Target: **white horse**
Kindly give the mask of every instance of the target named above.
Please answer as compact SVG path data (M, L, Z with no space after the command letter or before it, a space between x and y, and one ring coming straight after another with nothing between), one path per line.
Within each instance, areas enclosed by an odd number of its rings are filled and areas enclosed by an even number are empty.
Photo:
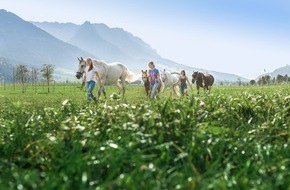
M161 78L162 82L163 80L164 85L163 92L167 85L168 86L170 87L170 93L172 97L174 93L178 95L180 94L178 94L176 89L180 89L178 87L177 81L178 83L179 77L179 73L170 73L168 70L167 72L164 68L164 70L160 72Z
M125 87L125 80L129 78L130 81L131 73L127 68L126 66L121 63L117 62L109 64L104 61L98 60L93 59L93 63L95 67L96 67L101 81L103 85L99 88L98 93L98 99L101 94L102 91L106 99L106 95L104 85L111 85L116 84L119 90L119 94L121 92L124 99ZM76 73L76 78L80 79L85 71L86 65L86 61L81 57L82 58L78 58L79 62L78 66L78 70Z

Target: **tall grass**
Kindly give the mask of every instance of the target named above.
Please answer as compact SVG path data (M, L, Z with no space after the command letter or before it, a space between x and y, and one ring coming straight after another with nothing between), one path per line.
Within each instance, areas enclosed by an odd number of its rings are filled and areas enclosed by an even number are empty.
M155 100L146 99L144 88L137 86L129 86L126 92L126 97L124 101L118 98L110 98L109 95L116 92L116 88L107 88L108 94L107 101L102 96L97 105L85 101L85 92L73 88L69 91L65 91L62 86L50 94L27 91L23 94L15 93L11 90L0 90L0 187L7 189L289 189L290 180L289 171L290 162L289 133L289 123L290 99L288 86L277 87L214 87L211 94L197 96L195 91L190 93L189 97L169 98L169 92L162 94Z

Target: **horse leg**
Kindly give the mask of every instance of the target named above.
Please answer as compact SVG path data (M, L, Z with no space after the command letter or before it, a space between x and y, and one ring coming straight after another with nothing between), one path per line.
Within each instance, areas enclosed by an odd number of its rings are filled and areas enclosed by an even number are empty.
M151 88L150 84L149 83L149 86L147 88L147 97L151 97L151 91L152 93Z
M146 85L146 83L144 83L145 91L148 98L148 95L149 91Z
M104 88L102 87L100 88L99 88L97 96L98 98L97 98L98 100L100 96L103 90L102 88Z
M121 79L121 84L117 81L120 94L121 92L122 94L122 99L124 99L125 89L125 78L123 77L119 79Z
M125 85L125 78L123 78L122 81L122 86L123 98L124 98L126 88L125 87L126 83Z
M119 94L123 93L121 94L125 93L123 92L124 90L123 86L125 85L123 85L118 81L117 80L116 84L118 88L119 92ZM123 84L122 78L121 81Z
M162 85L160 82L157 89L158 91L156 92L160 93Z
M152 93L152 87L150 83L149 84L149 88L148 86L149 93L149 97L151 97Z
M161 91L163 94L166 88L166 86L165 81L164 83L161 79L161 85L162 89L161 87Z
M106 100L106 96L105 87L103 85L102 89L103 87L102 91L105 98Z
M105 80L104 78L103 80L101 79L102 86L100 87L98 91L98 96L97 94L99 100L99 96L100 98L102 91L103 93L103 94L105 97L106 100L105 86L104 88ZM99 82L99 81L98 80L98 82Z
M209 85L207 84L206 83L204 87L205 91L206 92L210 93Z
M170 87L170 93L171 97L173 97L174 91L174 86L172 84Z
M176 85L173 85L173 93L178 96L177 90L176 89Z
M147 87L146 85L147 97L151 97L151 91L152 93L151 86L151 85L148 81Z
M118 80L116 83L116 85L119 91L119 94L121 94L121 86Z
M211 86L208 86L208 89L210 95Z
M160 81L160 88L159 92L164 92L165 88L165 85L163 81L161 79Z

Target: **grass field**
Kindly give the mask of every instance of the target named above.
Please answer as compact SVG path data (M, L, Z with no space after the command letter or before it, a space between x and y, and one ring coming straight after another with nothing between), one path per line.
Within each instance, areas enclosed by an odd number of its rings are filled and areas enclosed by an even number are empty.
M86 92L77 88L78 84L57 84L50 87L51 92L47 94L47 87L39 85L36 89L29 85L25 86L25 93L21 94L21 86L8 85L0 87L0 188L5 189L116 189L157 189L262 189L282 189L289 190L290 182L290 139L289 135L290 115L290 86L249 86L245 87L231 86L214 86L211 94L196 96L196 90L190 91L190 97L183 97L169 98L169 90L159 95L159 99L151 100L145 97L145 92L142 86L127 86L125 100L110 98L113 93L117 91L115 87L107 87L108 97L106 101L102 96L97 105L86 101Z

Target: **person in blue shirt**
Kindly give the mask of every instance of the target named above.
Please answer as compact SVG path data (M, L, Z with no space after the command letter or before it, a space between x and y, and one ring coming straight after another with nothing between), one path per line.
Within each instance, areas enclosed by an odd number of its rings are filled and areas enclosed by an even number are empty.
M160 79L160 75L159 70L155 68L155 66L154 62L150 61L148 65L150 69L149 72L149 78L152 91L151 93L151 97L152 99L156 99L157 91L158 85L159 87Z

